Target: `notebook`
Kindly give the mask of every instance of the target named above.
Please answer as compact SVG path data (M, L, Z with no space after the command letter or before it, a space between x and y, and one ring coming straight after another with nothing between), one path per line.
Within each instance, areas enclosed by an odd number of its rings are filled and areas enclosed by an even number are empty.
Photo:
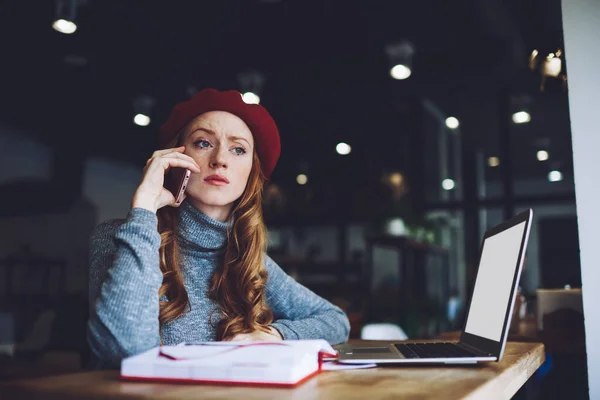
M184 382L241 384L265 386L296 386L321 371L324 358L336 357L337 353L325 340L288 340L276 342L204 342L156 347L140 354L126 358L121 363L121 378L131 380L172 381Z

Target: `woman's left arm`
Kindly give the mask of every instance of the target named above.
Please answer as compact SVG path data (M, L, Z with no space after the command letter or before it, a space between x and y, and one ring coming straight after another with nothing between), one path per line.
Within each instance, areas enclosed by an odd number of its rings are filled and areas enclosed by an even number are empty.
M265 256L265 262L268 274L266 289L266 297L267 303L274 315L274 321L271 325L279 331L284 339L324 339L333 345L346 342L349 336L350 326L348 318L341 309L316 294L297 282L283 271L270 257Z

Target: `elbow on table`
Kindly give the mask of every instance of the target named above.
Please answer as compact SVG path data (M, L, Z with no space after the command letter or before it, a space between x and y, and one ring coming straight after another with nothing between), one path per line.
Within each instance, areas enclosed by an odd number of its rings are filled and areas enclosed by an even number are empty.
M337 314L339 322L337 323L338 329L336 329L336 335L332 338L331 343L333 345L347 342L349 338L350 332L350 324L349 320L347 316L343 311L339 310Z
M139 354L159 345L152 342L133 339L129 339L134 337L134 335L123 335L124 337L119 339L111 335L98 335L91 326L88 325L87 336L87 341L90 348L98 360L104 365L119 366L122 359Z

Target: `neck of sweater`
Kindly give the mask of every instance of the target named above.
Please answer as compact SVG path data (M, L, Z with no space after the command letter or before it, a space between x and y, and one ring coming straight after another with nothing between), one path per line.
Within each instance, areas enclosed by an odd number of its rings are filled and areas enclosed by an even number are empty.
M184 201L179 208L179 216L177 232L177 237L179 245L182 249L203 252L213 252L225 249L228 237L228 230L231 229L232 223L231 219L226 222L220 222L204 214L187 201Z

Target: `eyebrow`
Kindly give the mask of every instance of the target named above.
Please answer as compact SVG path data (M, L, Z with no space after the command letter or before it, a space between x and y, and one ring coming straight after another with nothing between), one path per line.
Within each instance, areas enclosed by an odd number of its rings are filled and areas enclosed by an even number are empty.
M190 136L194 134L195 132L199 131L203 131L207 133L212 135L216 135L216 133L212 130L208 128L200 127L195 129L190 133ZM227 139L234 141L238 140L242 140L247 142L248 146L250 146L250 142L246 139L242 137L236 136L228 136Z

